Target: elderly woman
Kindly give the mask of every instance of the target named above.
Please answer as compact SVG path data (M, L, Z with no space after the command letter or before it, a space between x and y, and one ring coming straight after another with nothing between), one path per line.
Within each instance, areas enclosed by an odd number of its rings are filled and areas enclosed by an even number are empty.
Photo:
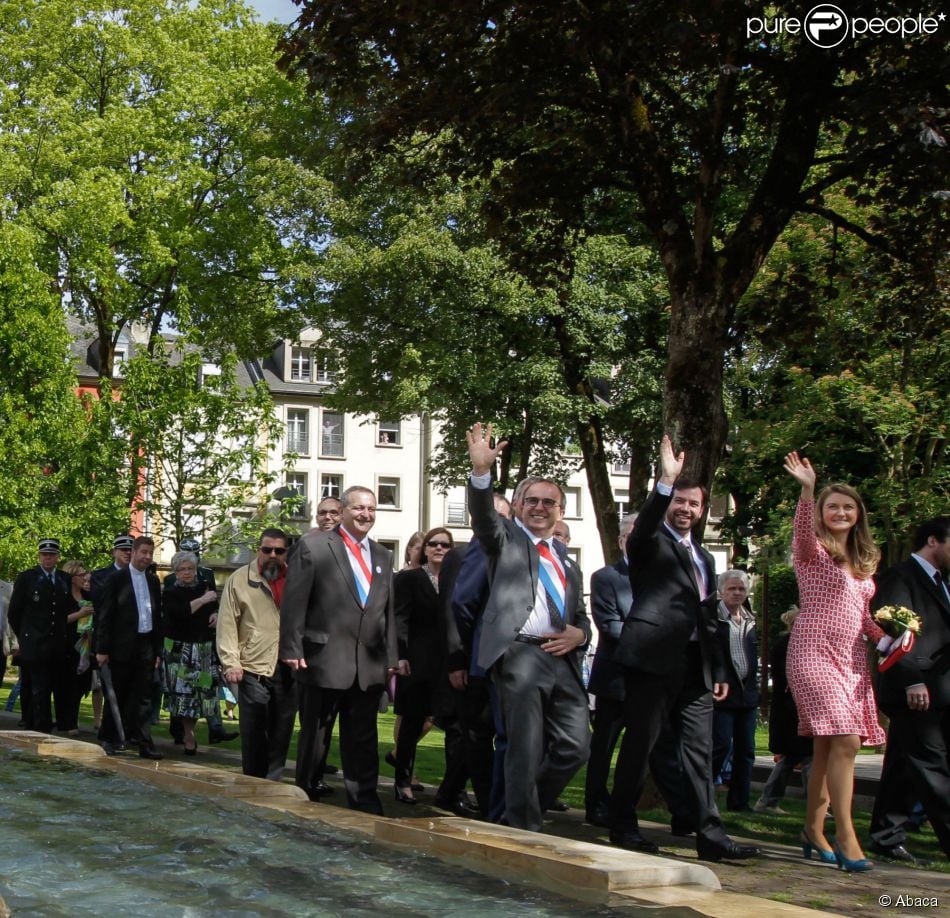
M165 626L165 665L166 685L165 708L172 716L180 717L184 730L184 754L190 756L196 755L195 723L201 717L207 717L214 712L220 669L214 646L218 604L218 594L197 578L198 558L193 552L181 551L173 556L171 564L176 580L165 587L163 594L163 610Z
M423 733L426 721L433 713L436 690L444 667L444 634L441 626L438 578L443 560L454 544L452 535L446 528L438 527L426 532L422 544L422 566L400 572L394 580L395 608L400 659L409 660L409 676L400 677L396 695L396 711L402 718L395 753L395 795L397 800L409 804L416 803L412 789L412 772L417 743Z
M718 585L720 594L718 631L729 687L728 695L722 700L714 702L712 775L719 773L731 747L732 751L732 772L726 804L727 810L745 812L752 810L749 804L752 771L755 755L755 733L758 699L758 646L754 616L746 607L751 585L749 575L743 570L730 570L718 575Z

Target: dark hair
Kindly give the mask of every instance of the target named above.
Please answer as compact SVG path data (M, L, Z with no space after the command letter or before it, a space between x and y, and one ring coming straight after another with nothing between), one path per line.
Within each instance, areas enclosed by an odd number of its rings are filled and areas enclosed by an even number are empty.
M259 536L258 545L259 548L265 538L274 539L281 539L286 545L289 540L287 535L282 529L270 527L263 530Z
M673 492L694 489L700 489L702 496L702 504L703 508L707 507L709 494L708 490L699 480L685 476L681 476L674 481L672 488Z
M945 542L950 534L950 516L939 516L926 521L920 524L915 531L912 546L912 551L916 552L925 547L930 537L935 537L939 542Z
M140 546L147 545L154 548L155 544L154 540L148 536L140 535L133 540L133 550L137 550Z
M428 560L426 550L428 541L437 533L445 533L448 537L450 543L450 547L454 547L454 539L451 532L445 527L439 526L431 529L425 533L422 539L421 558L423 562Z

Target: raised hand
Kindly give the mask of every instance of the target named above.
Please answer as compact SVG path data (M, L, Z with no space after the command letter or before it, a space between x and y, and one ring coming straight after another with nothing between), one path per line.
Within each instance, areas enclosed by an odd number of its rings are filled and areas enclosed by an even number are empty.
M476 422L466 433L469 454L472 464L473 474L482 475L490 471L495 461L508 443L504 440L499 441L493 448L490 444L492 433L492 425L488 424L484 432L480 422Z
M784 469L802 485L802 498L809 499L813 498L817 474L807 458L801 459L796 451L792 451L785 456Z
M672 442L668 434L664 434L660 444L661 480L664 484L672 484L681 474L685 459L685 454L682 450L678 454L674 453Z

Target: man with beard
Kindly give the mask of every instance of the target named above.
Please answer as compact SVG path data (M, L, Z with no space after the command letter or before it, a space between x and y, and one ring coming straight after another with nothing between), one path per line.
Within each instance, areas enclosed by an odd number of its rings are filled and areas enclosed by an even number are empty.
M152 687L161 658L163 642L161 592L159 580L150 569L153 560L154 542L149 536L139 536L133 542L130 565L110 575L104 586L100 603L95 610L94 647L100 671L108 663L112 682L127 740L139 744L139 756L150 759L162 759L162 754L155 749L150 732L152 701ZM103 749L110 755L119 750L120 737L111 705L106 705L99 736Z
M233 573L224 587L217 622L217 649L225 681L237 687L243 771L246 775L280 781L285 764L297 709L297 693L292 671L278 660L281 603L286 583L288 538L281 529L267 528L261 534L255 559Z
M633 605L623 624L613 659L625 668L624 734L610 804L610 842L624 848L655 854L657 846L639 833L636 811L653 750L666 724L673 732L679 749L687 795L695 817L698 855L703 860L744 859L759 855L756 847L735 844L725 833L715 801L711 770L713 701L726 698L728 686L718 638L715 563L710 553L692 539L692 531L702 518L707 495L700 483L680 477L686 455L674 452L670 437L664 434L660 449L661 475L643 506L626 544Z

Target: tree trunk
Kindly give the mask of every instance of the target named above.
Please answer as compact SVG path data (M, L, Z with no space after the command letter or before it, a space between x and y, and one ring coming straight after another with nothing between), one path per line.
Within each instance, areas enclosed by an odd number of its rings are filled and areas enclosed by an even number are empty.
M604 557L607 563L613 563L619 559L620 551L618 546L619 524L609 472L609 468L602 426L598 418L592 417L587 420L579 422L576 426L578 439L583 454L588 487L591 495Z
M665 429L671 436L675 450L685 450L684 475L694 478L708 488L712 485L716 470L722 458L727 434L727 423L723 399L724 355L730 311L714 295L692 291L673 295L664 398Z

